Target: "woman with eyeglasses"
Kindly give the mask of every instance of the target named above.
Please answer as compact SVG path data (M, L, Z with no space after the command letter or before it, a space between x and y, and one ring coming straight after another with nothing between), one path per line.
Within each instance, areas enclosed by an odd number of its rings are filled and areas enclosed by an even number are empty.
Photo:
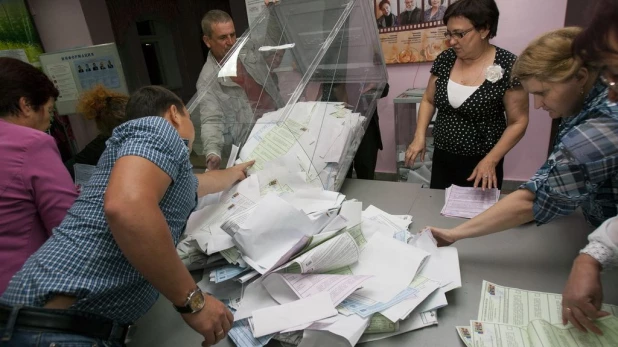
M528 96L519 83L511 81L510 74L516 55L491 44L489 40L497 35L499 11L494 0L461 0L447 7L443 22L448 27L445 35L451 47L439 55L432 66L430 78L420 106L414 139L407 149L405 159L406 165L412 166L417 158L424 162L426 147L426 130L437 108L437 115L433 130L434 148L430 188L444 189L452 185L491 188L501 188L503 177L503 158L524 135L528 122Z
M588 237L589 242L574 261L571 272L563 292L562 309L563 323L570 322L581 331L590 331L599 334L600 330L595 326L593 320L609 314L600 310L603 299L603 291L600 274L602 270L607 270L618 265L618 217L613 217L606 221ZM598 3L597 12L589 27L576 38L573 45L573 51L587 62L601 67L600 81L608 86L608 96L609 102L618 102L618 96L618 37L618 0L603 0Z
M546 110L552 119L562 119L552 151L547 160L531 178L517 190L505 197L481 214L452 229L429 228L441 247L463 239L483 236L513 228L532 221L539 225L548 223L557 218L571 214L580 207L589 225L604 228L616 226L604 222L618 214L618 105L607 102L608 88L601 80L597 66L574 55L572 49L573 41L582 30L573 27L559 29L545 34L531 42L520 55L513 68L513 78L518 78L526 91L534 97L534 107ZM569 320L580 314L566 295L567 303L563 313ZM595 247L591 252L597 252L607 258L610 247ZM614 253L618 237L614 236ZM600 306L600 299L597 295L595 303ZM578 293L571 293L571 298L578 297Z

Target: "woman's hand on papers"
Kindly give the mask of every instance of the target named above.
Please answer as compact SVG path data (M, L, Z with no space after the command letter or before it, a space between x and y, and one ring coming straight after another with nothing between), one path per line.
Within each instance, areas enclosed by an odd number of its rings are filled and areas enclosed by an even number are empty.
M470 181L474 181L474 187L480 187L484 190L486 188L488 189L497 188L498 184L495 168L498 162L492 159L485 157L479 162L473 171L471 175L467 180Z
M405 166L409 167L413 166L417 156L420 156L420 163L424 161L426 150L426 145L424 137L416 136L412 142L408 147L405 154Z
M226 337L233 324L234 318L229 309L220 301L208 294L204 294L205 304L204 308L200 311L196 313L190 313L181 315L184 320L192 329L201 334L204 338L203 347L214 345Z
M430 230L434 238L437 242L437 246L440 247L448 246L454 243L454 242L458 240L452 235L452 231L449 229L442 229L429 226L425 227Z
M609 315L609 313L600 310L603 298L603 294L600 277L601 266L595 259L586 254L580 254L573 263L573 267L563 292L562 305L562 320L565 325L570 322L579 330L583 332L591 331L599 335L603 335L601 331L594 323L595 319Z

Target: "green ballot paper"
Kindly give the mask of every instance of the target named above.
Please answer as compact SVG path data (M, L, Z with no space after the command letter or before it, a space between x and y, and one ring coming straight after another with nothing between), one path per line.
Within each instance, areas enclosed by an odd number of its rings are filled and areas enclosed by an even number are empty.
M600 336L590 332L586 333L581 332L571 325L552 324L544 320L533 320L526 326L518 326L505 324L476 321L470 321L470 327L473 347L499 347L503 346L516 347L611 347L618 346L618 319L614 316L606 316L595 321L596 325L603 331L604 335Z

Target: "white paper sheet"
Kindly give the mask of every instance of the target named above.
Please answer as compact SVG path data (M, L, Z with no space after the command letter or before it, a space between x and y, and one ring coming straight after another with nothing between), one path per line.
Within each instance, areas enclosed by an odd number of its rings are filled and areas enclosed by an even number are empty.
M338 269L356 263L359 259L361 251L353 237L347 231L319 245L298 257L281 268L289 268L294 264L300 269L297 272L308 274L309 273L322 273Z
M438 252L437 242L434 238L430 230L429 229L425 229L420 232L416 234L409 240L408 244L424 250L432 256Z
M362 219L361 214L362 216L362 202L356 201L344 201L341 207L340 215L348 220L346 227L350 228L354 227L361 223Z
M354 275L371 275L375 277L367 281L362 289L355 293L380 302L388 302L399 293L406 289L412 281L418 270L429 254L424 251L396 240L380 234L375 234L369 241L361 254L358 262L350 267Z
M418 275L409 287L416 289L417 291L414 297L405 300L383 311L379 312L391 321L394 322L404 319L410 315L414 309L415 309L431 294L439 288L439 282Z
M379 215L383 216L389 220L392 223L396 225L401 229L407 229L412 221L405 218L400 218L396 216L390 214L372 205L368 206L362 214L362 218L370 218L374 216Z
M254 336L259 337L274 333L306 323L334 316L338 314L333 304L329 293L324 292L290 303L282 305L260 309L253 312L253 318Z
M237 77L237 69L238 57L243 47L248 41L250 37L247 37L242 40L236 43L236 49L221 68L218 74L218 78L227 77Z
M437 314L435 310L430 312L425 312L417 314L413 313L411 317L405 320L400 321L399 331L395 332L379 334L373 334L363 335L359 341L360 343L379 340L402 334L411 331L423 328L429 326L433 325L438 324Z
M443 307L447 306L448 302L446 298L445 292L443 288L439 288L431 294L416 308L416 312L426 312L436 310Z
M440 247L428 259L424 267L421 269L420 274L422 275L439 281L444 292L446 292L461 287L462 284L457 247Z
M263 52L275 50L280 50L292 48L295 46L295 43L291 43L282 45L274 46L261 46L258 50L261 52Z
M226 165L226 168L229 168L233 166L237 158L239 150L239 147L233 144L232 145L231 152Z
M251 175L244 180L234 185L227 190L222 193L220 199L221 202L231 202L235 200L239 194L247 199L255 203L261 199L258 177L255 175Z
M281 198L288 202L297 209L301 210L307 214L324 211L339 207L338 201L340 201L341 194L336 192L326 191L322 189L317 189L313 188L311 189L307 189L296 191L293 193L285 193L281 195Z
M358 342L369 323L369 319L360 317L356 315L346 316L339 315L339 319L335 323L319 328L311 326L304 331L302 340L298 347L312 347L317 346L340 347L348 347L355 346Z
M279 305L268 293L259 278L245 287L244 292L237 311L234 314L234 319L235 321L252 317L254 311L265 308Z
M330 222L322 231L319 235L333 232L337 232L345 228L348 222L348 221L345 217L340 214L330 221Z
M198 199L198 203L194 211L198 211L209 205L217 204L219 201L221 194L221 192L220 192L212 194L208 194Z
M322 292L328 292L335 306L360 287L370 276L331 275L325 274L275 274L270 274L264 282L264 285L268 292L277 300L278 296L273 290L273 286L279 286L284 285L291 289L297 298L306 298Z
M305 236L310 236L315 232L313 223L307 216L274 194L269 194L257 203L255 209L245 222L240 225L240 229L233 236L234 242L242 253L265 269L270 269L295 245Z

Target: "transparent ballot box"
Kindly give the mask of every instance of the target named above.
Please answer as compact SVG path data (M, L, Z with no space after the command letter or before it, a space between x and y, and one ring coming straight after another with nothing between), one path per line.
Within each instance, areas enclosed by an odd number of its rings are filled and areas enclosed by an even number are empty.
M296 173L306 181L333 191L340 189L387 81L387 74L376 27L373 4L365 0L287 0L268 6L218 63L211 52L198 80L198 91L187 105L196 129L196 138L193 155L202 158L219 157L221 168L232 162L257 160L249 173L276 167Z

